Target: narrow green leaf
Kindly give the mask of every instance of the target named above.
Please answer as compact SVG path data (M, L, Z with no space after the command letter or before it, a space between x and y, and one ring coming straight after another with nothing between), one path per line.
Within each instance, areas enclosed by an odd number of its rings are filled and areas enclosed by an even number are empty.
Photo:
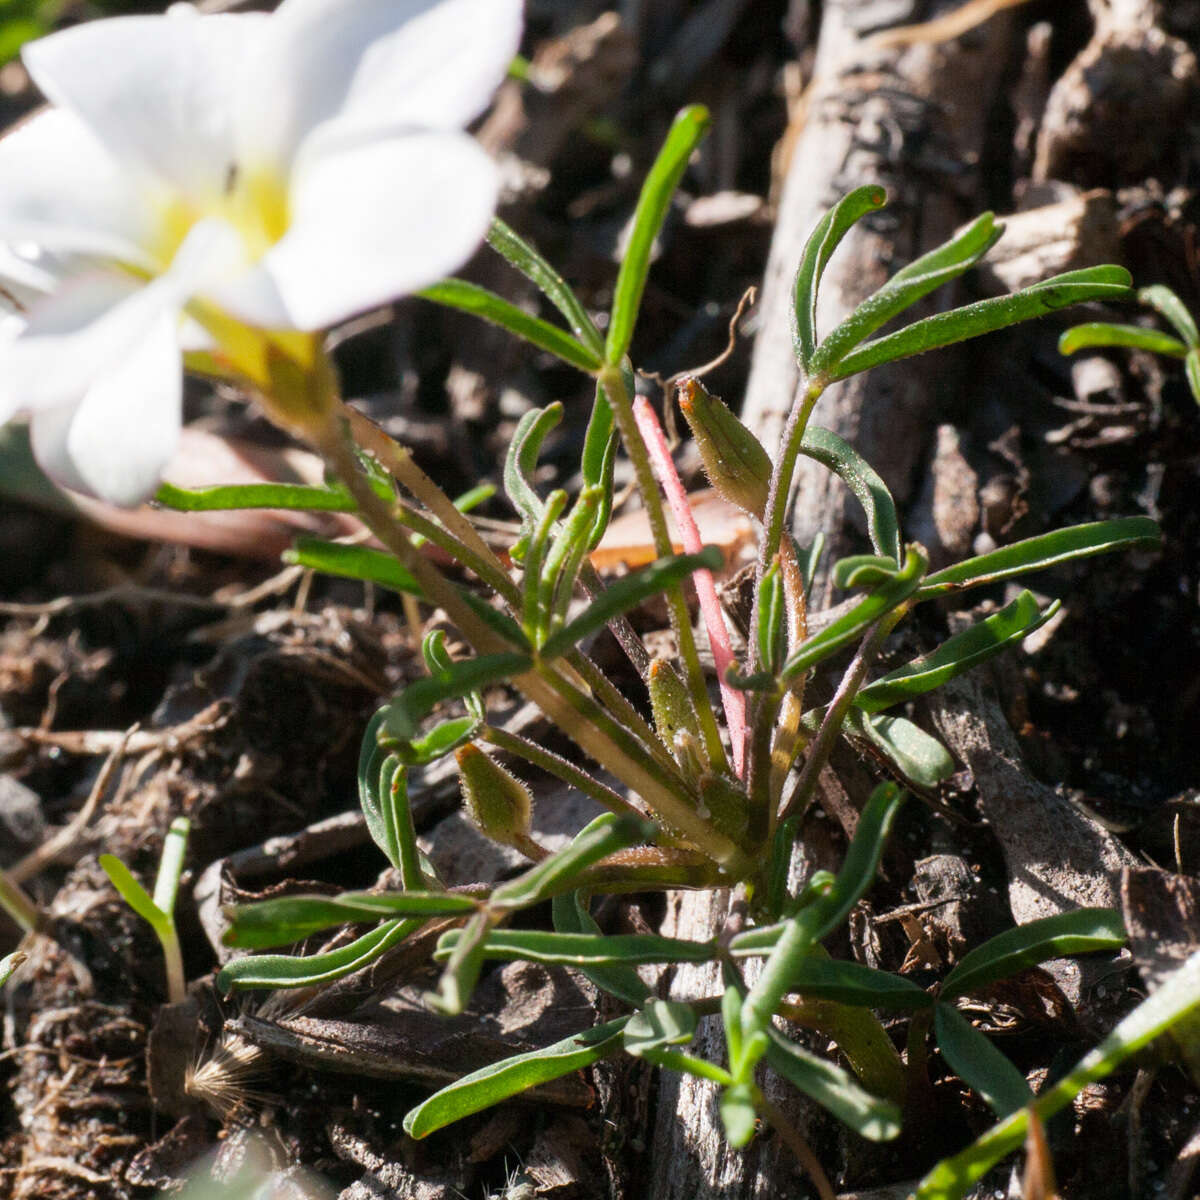
M757 1122L757 1112L755 1103L756 1089L752 1083L744 1082L722 1089L718 1098L719 1111L726 1139L732 1148L741 1149L748 1145L755 1133Z
M352 892L329 896L299 894L246 904L227 906L223 911L230 924L223 937L224 945L249 950L267 949L300 941L319 931L340 925L405 917L427 918L460 915L476 911L478 904L469 897L450 893L406 891L397 893Z
M603 338L578 298L562 277L535 248L498 217L494 217L487 236L488 244L539 288L566 320L576 339L599 360L605 351Z
M617 277L605 351L605 361L610 365L619 365L628 353L649 269L652 248L666 215L672 198L692 153L705 135L710 123L709 112L701 106L692 106L682 110L677 116L641 190L625 254Z
M1050 959L1088 952L1119 949L1128 940L1118 912L1102 908L1085 908L1026 923L995 936L966 954L949 974L943 984L941 995L946 998L974 990Z
M1042 611L1031 592L1025 590L1001 610L946 640L934 650L886 674L865 687L855 697L854 706L865 712L874 713L936 688L1027 637L1051 619L1061 609L1060 601L1054 601Z
M547 639L541 650L543 660L548 661L568 651L617 616L635 608L646 600L674 586L699 569L718 570L724 561L718 547L709 546L696 554L666 556L616 581L581 614Z
M821 278L833 253L849 229L866 214L885 206L887 199L886 191L877 185L865 185L846 195L820 220L805 244L793 286L793 345L797 360L807 374L811 374L811 364L816 348L816 309Z
M344 544L307 536L298 538L292 548L283 553L283 562L318 570L325 574L370 582L401 593L422 597L422 592L414 577L390 553L365 546Z
M439 703L497 683L528 670L533 664L527 655L516 653L498 653L464 660L408 686L381 710L383 716L378 733L380 744L390 750L409 746L415 739L418 723Z
M602 364L600 357L574 337L550 323L528 313L488 290L465 280L450 278L420 290L416 294L427 300L476 316L500 327L586 373L594 373Z
M824 339L813 356L812 373L818 375L837 362L872 333L935 289L956 278L977 262L998 239L1004 228L996 226L993 214L989 212L981 215L952 240L920 257L898 272L870 297L864 301Z
M834 585L841 590L868 589L876 588L894 578L899 572L898 560L890 556L872 555L853 555L840 559L834 564L831 574Z
M920 789L932 790L951 776L955 768L954 760L943 744L907 719L883 714L866 714L852 707L846 718L845 731L849 736L861 739L877 750L905 780Z
M649 988L633 966L626 963L615 963L610 965L579 968L600 989L635 1007L641 1006L650 994ZM560 933L600 935L601 929L589 912L585 894L578 891L571 891L555 896L552 902L552 913L555 930Z
M617 851L650 839L654 834L654 825L636 818L606 813L594 819L566 846L550 855L521 875L494 890L490 899L494 909L526 907L553 896L588 867Z
M424 993L424 999L429 1008L448 1016L457 1016L465 1010L481 973L484 960L483 945L493 920L488 912L480 911L469 919L461 930L455 931L461 934L446 960L446 965L439 979L436 991Z
M1008 296L987 299L918 321L905 328L867 343L852 351L828 369L827 378L832 382L885 363L912 356L1001 329L1072 305L1089 301L1108 301L1127 297L1131 281L1128 272L1117 266L1102 266L1065 273Z
M1156 523L1147 517L1129 517L1077 525L1020 541L983 555L965 560L926 577L918 593L918 602L950 593L1000 581L1026 572L1042 570L1068 562L1121 549L1152 548L1159 546L1161 534Z
M772 676L780 670L786 649L786 613L784 587L780 562L777 557L763 575L759 585L756 609L758 619L755 634L758 664L763 670Z
M1082 1059L1072 1071L1034 1101L1032 1107L1043 1122L1071 1103L1084 1087L1107 1076L1132 1055L1200 1007L1200 952L1193 953L1165 982L1120 1023L1112 1033ZM960 1200L999 1160L1022 1144L1028 1121L1028 1109L1021 1109L1002 1121L961 1152L941 1161L921 1182L915 1194L916 1200Z
M1139 302L1156 310L1169 321L1189 348L1200 348L1200 336L1193 316L1175 293L1170 289L1162 285L1153 285L1138 290L1137 297Z
M589 552L595 549L601 540L610 520L613 496L613 481L619 437L616 432L610 404L602 387L597 382L595 399L586 432L580 467L580 474L584 487L599 487L603 489L602 501L588 544ZM634 394L630 385L629 394Z
M766 1050L766 1061L774 1071L831 1113L860 1136L874 1142L891 1140L899 1134L901 1127L901 1112L897 1104L872 1095L859 1086L845 1070L808 1052L788 1039L772 1025L767 1028L769 1043Z
M693 1038L697 1023L695 1011L689 1004L658 999L653 999L630 1018L623 1032L623 1045L626 1052L636 1057L642 1057L649 1051L690 1043Z
M788 659L780 676L785 681L790 680L831 655L860 636L878 620L918 591L928 561L919 545L912 544L907 549L904 564L897 574L820 632L805 640Z
M609 935L582 933L564 933L530 930L496 930L488 934L483 944L484 958L506 961L521 960L583 968L600 967L625 963L632 965L655 963L711 961L717 953L716 943L690 941L650 935ZM441 936L434 957L442 962L449 957L461 940L461 930L451 929Z
M832 884L826 887L784 924L762 972L743 1003L741 1021L743 1037L748 1042L754 1032L768 1029L780 1003L789 990L793 977L816 943L841 922L873 882L886 839L905 794L896 784L886 783L876 787L864 808L842 866Z
M217 977L217 986L224 993L237 990L299 988L332 982L371 964L385 952L421 927L425 919L399 919L386 922L351 942L334 950L307 956L277 955L254 955L233 960L224 966Z
M1196 402L1200 405L1200 349L1190 349L1184 361L1185 373L1189 388Z
M1182 341L1159 330L1140 326L1097 322L1081 324L1065 331L1059 338L1058 347L1060 354L1071 355L1082 349L1097 347L1126 347L1181 358L1186 355L1188 348Z
M1033 1095L1025 1079L1008 1058L1004 1055L953 1006L938 1002L934 1012L934 1029L939 1048L946 1061L959 1077L981 1096L998 1118L1003 1119L1032 1102Z
M813 954L799 961L791 981L791 990L803 995L832 1000L851 1006L877 1008L893 1011L920 1009L933 1004L931 996L923 989L905 977L889 972L878 970L853 962L829 958L821 954Z
M250 509L268 509L337 512L353 512L358 507L349 492L339 486L327 488L294 484L274 483L218 486L187 490L165 482L159 485L153 500L165 508L193 512Z
M522 518L522 537L510 552L516 561L522 561L528 538L544 510L544 504L533 486L532 479L544 440L562 419L563 405L556 401L542 409L526 412L519 420L507 452L503 478L506 493Z
M620 1048L622 1031L629 1018L623 1017L564 1039L548 1047L511 1057L474 1072L447 1086L410 1111L404 1119L404 1129L411 1137L419 1139L466 1116L493 1106L514 1095L591 1065Z
M167 929L169 922L168 914L158 909L150 895L124 864L114 856L109 854L99 855L99 864L121 897L137 915L143 918L161 936Z

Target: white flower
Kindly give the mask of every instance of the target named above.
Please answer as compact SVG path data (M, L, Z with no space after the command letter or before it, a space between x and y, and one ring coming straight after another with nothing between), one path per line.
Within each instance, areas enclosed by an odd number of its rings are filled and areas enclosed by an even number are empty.
M494 164L462 128L484 110L518 48L522 0L284 0L274 14L202 15L182 4L163 16L125 17L82 24L25 47L25 66L53 106L0 140L0 285L26 307L17 336L0 330L0 421L28 409L35 452L47 471L66 484L127 505L151 494L178 441L182 351L229 351L222 333L240 329L316 331L441 278L468 258L486 233L499 187Z

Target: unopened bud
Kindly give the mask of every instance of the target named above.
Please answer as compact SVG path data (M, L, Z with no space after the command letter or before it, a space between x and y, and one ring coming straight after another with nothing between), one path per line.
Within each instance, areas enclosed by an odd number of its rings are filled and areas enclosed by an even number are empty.
M679 383L679 404L695 438L705 471L714 488L727 500L760 520L766 508L772 470L771 459L757 438L721 400L707 392L697 380L688 377Z
M531 793L524 784L472 743L466 743L455 752L460 774L460 783L465 804L474 822L483 833L495 841L525 851L530 844L529 833L531 825Z
M704 773L698 780L702 803L707 808L711 821L718 831L736 842L744 840L748 831L748 806L747 797L738 785L724 776L713 773Z

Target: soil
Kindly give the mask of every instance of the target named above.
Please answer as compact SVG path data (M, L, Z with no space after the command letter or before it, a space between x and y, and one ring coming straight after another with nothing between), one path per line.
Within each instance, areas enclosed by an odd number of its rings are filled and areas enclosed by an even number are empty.
M355 765L364 724L379 702L419 670L419 652L403 607L354 583L306 578L252 552L293 532L283 525L168 533L38 501L13 483L0 515L0 866L11 866L73 820L110 764L91 820L25 884L52 919L5 995L0 1091L0 1193L24 1200L130 1200L180 1188L197 1167L225 1195L265 1169L276 1196L581 1198L665 1196L670 1175L692 1196L815 1195L786 1150L707 1160L696 1114L638 1065L599 1068L416 1144L400 1131L402 1115L434 1086L504 1054L558 1040L607 1011L585 980L526 965L491 972L466 1016L445 1023L419 1006L430 979L428 942L394 952L377 969L310 995L217 995L222 902L281 891L370 887L389 879L356 811ZM1063 616L1026 647L911 716L949 742L962 767L943 794L906 805L876 884L830 951L932 983L972 945L1035 912L1022 890L1034 820L1006 820L1022 803L1087 836L1060 848L1058 909L1096 897L1123 910L1132 948L1077 970L1031 970L988 996L973 1015L1038 1087L1066 1070L1200 940L1199 513L1200 411L1176 362L1128 352L1060 358L1054 344L1070 315L1010 331L912 368L923 397L914 459L887 480L906 501L907 529L941 561L1070 523L1146 513L1162 524L1162 550L1100 559L1028 581L1038 594L1063 598ZM792 153L825 115L802 94L832 24L849 22L859 40L971 5L895 0L682 0L622 5L623 25L592 0L529 0L527 43L534 83L508 84L479 134L506 164L504 218L538 245L597 313L610 301L619 245L645 171L681 103L707 103L714 125L666 220L632 354L639 370L670 375L716 357L744 290L761 284L780 227ZM1032 0L962 33L930 27L905 54L990 37L998 84L954 157L923 131L922 96L898 92L885 57L858 100L837 118L869 153L896 200L876 231L886 238L935 200L964 222L986 206L1017 217L1023 248L968 279L960 299L1000 291L1085 262L1120 261L1141 286L1163 282L1199 311L1200 4ZM451 494L490 479L522 412L561 399L569 415L545 449L544 487L571 485L590 401L583 379L489 328L412 300L343 336L336 351L347 395L398 438ZM1046 1131L1063 1197L1200 1196L1200 1094L1195 1057L1167 1044L1090 1089ZM990 1126L989 1111L934 1054L897 1143L868 1147L818 1111L797 1120L844 1197L901 1198L928 1167ZM167 1005L161 956L151 931L116 897L96 859L112 852L148 883L172 817L193 823L178 912L192 999L183 1011ZM521 861L486 846L460 814L454 777L432 770L412 788L425 846L463 882L491 882ZM836 866L878 767L842 753L802 831L810 866ZM188 415L206 434L255 446L261 462L280 464L280 438L238 398L195 387ZM734 352L705 379L710 389L738 405L772 312L764 305L744 319ZM561 837L588 817L578 800L547 784L535 792L540 834ZM601 917L612 930L663 928L676 899L608 903ZM483 253L464 272L521 304L537 303L524 281ZM891 652L898 663L943 635L962 614L939 610ZM1010 1159L970 1194L1028 1196ZM17 80L4 101L13 118L37 101ZM677 459L692 488L706 485L686 444ZM883 266L893 269L925 249L919 232ZM208 1085L181 1092L183 1070L208 1065ZM20 933L0 915L0 956L17 947ZM867 181L830 174L812 185L825 193ZM862 535L839 519L830 536L858 549ZM599 642L604 667L621 681L621 655ZM836 93L840 77L825 64L819 86ZM963 89L950 104L966 109L982 99Z

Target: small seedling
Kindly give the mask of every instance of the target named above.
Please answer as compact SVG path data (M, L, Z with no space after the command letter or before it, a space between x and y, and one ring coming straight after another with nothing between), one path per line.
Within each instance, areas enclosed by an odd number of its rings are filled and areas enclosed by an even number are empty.
M124 864L113 855L104 854L99 857L100 865L118 892L131 909L150 924L161 944L165 961L168 1002L174 1004L186 1000L186 983L179 940L177 935L173 913L185 856L190 823L186 817L178 817L172 821L165 838L153 895L149 895Z

